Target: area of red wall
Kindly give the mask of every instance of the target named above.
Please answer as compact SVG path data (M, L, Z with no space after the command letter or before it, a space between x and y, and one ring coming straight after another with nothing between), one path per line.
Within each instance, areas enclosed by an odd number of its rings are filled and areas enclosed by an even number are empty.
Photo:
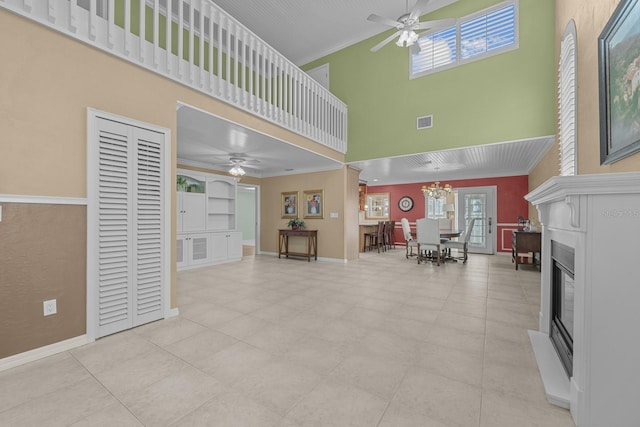
M463 188L487 186L497 186L497 250L503 252L511 252L511 231L517 229L517 216L528 217L528 202L523 198L528 192L528 175L460 180L448 180L444 183L451 184L454 188ZM401 218L406 217L412 225L417 219L425 217L424 198L421 189L423 185L428 185L433 182L419 182L420 183L372 186L367 186L367 193L381 193L388 192L390 196L390 219L396 221L396 242L404 241L401 230L399 226ZM398 200L404 196L410 196L414 202L414 208L407 212L401 211L398 206Z

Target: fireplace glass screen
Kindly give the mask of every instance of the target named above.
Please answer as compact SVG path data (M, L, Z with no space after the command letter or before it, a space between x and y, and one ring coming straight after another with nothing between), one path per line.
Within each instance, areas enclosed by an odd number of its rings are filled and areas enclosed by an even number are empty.
M552 291L550 336L566 372L569 377L572 375L573 345L574 313L574 250L567 246L552 241Z

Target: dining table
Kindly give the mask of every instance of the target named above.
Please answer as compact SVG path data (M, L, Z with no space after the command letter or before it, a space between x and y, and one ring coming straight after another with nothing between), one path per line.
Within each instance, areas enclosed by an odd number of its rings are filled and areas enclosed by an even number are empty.
M449 239L458 237L461 235L462 231L453 229L440 229L440 238L443 239Z

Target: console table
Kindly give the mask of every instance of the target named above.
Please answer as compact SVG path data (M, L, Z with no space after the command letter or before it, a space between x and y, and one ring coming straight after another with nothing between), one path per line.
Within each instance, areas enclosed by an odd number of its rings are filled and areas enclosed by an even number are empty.
M285 229L279 229L279 236L278 255L279 259L283 254L288 258L289 256L306 257L310 263L310 261L312 254L317 261L317 230L309 230L303 229L299 230ZM289 252L289 237L299 237L306 238L307 242L307 253L297 252Z
M539 267L540 259L536 263L536 253L541 253L541 232L514 231L512 237L512 262L515 262L515 269L518 270L519 261L518 257L518 253L532 253L532 264Z

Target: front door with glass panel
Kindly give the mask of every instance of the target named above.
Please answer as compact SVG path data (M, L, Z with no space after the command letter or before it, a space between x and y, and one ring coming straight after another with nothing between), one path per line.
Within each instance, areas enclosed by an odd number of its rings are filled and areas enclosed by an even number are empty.
M457 218L458 222L457 226L461 231L465 228L468 219L476 218L469 242L469 252L476 253L494 254L496 242L495 233L496 192L496 186L489 187L457 188L457 207L458 211Z

